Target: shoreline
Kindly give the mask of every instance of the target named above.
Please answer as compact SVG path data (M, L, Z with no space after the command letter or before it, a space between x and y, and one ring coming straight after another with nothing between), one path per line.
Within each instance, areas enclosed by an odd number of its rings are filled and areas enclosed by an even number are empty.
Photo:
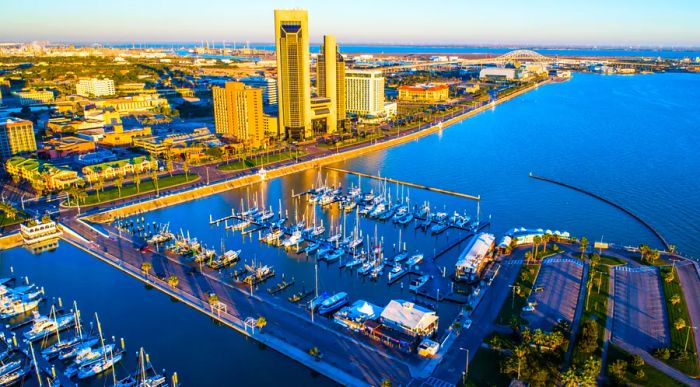
M369 153L392 147L416 140L437 132L512 99L550 83L550 79L518 91L487 104L425 128L379 142L331 154L314 159L277 167L266 171L266 176L263 180L259 174L250 174L213 183L209 185L192 188L184 191L148 199L135 203L131 203L114 208L106 209L84 217L84 219L95 222L108 222L116 216L128 216L138 213L148 212L154 210L217 194L263 181L280 177L308 169L315 168L360 156Z

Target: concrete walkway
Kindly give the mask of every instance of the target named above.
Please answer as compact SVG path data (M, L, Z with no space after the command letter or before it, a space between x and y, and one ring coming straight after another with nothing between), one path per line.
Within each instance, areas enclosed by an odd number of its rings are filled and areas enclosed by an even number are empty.
M682 287L685 300L687 304L692 326L700 327L700 276L695 265L691 262L686 261L676 264L676 269L679 280ZM696 330L694 336L694 342L696 354L700 346L700 331ZM700 365L700 357L698 361Z

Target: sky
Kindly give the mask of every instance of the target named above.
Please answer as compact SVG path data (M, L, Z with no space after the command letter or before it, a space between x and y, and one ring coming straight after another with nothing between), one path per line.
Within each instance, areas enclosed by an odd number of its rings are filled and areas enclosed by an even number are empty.
M266 43L274 41L273 10L277 8L302 8L308 10L311 42L319 42L323 34L335 34L339 43L498 45L582 45L613 46L700 46L700 1L696 0L475 0L311 0L305 1L231 0L0 0L0 42L47 40L51 42L103 43L158 42L198 42L204 40L230 44L236 42Z

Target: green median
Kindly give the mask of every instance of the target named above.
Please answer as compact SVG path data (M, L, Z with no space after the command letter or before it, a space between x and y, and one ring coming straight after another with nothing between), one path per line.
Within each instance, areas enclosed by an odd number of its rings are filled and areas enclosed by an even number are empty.
M198 180L199 176L191 173L189 174L175 174L171 176L167 176L159 177L155 183L152 179L142 181L137 189L136 185L132 182L126 184L119 190L115 185L100 191L99 193L92 189L87 195L80 205L91 205L104 203L126 198L146 193L156 192L156 186L158 187L158 191Z

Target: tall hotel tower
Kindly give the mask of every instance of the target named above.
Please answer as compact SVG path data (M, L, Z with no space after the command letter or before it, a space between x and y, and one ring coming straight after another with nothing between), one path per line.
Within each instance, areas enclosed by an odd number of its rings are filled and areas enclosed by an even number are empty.
M310 78L308 17L307 10L275 10L275 37L277 66L279 119L279 125L287 137L296 140L301 140L312 137L311 110L310 101L311 97Z
M330 109L331 113L327 123L327 133L335 133L338 127L342 130L346 114L345 109L345 64L343 56L338 52L335 37L331 35L324 35L323 42L320 52L317 58L316 74L317 90L318 96L330 99Z

